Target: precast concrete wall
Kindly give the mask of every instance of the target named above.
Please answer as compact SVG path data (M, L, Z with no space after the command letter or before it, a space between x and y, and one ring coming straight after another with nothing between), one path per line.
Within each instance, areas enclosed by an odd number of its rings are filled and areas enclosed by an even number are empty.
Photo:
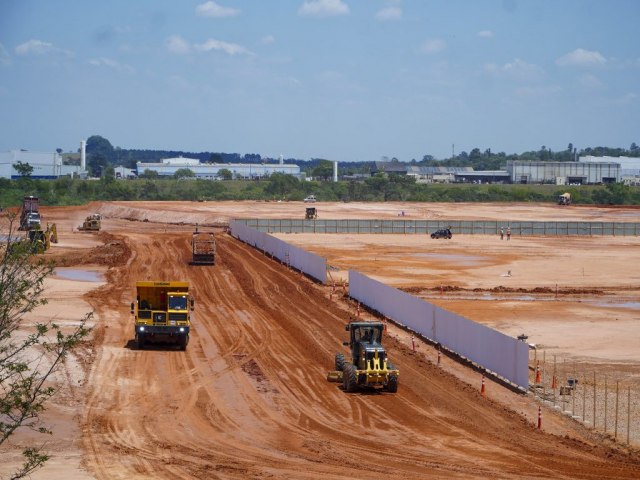
M498 221L440 220L400 220L342 219L338 220L324 219L307 220L295 219L238 219L235 221L243 223L260 231L270 233L314 233L325 234L332 233L424 234L429 234L439 229L450 227L453 234L498 235L501 228L510 228L513 236L546 236L569 235L598 236L640 236L640 223L634 222L542 222L512 221L507 219Z
M349 295L366 306L407 327L419 334L494 373L523 389L528 389L528 345L523 342L436 306L416 297L372 279L356 271L349 270Z
M289 244L266 233L257 230L241 222L230 220L230 226L231 234L236 238L261 250L308 275L322 283L326 283L326 269L327 271L326 259L295 246Z

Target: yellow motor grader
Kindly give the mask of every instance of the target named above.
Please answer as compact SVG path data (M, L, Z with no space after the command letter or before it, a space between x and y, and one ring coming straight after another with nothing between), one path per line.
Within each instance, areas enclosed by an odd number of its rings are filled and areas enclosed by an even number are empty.
M350 347L350 359L345 359L344 353L337 353L335 357L335 371L328 373L328 380L343 383L344 390L348 392L354 392L361 388L367 387L381 389L393 393L397 392L398 384L399 370L389 362L387 353L381 342L385 324L381 322L368 322L358 321L347 324L345 329L350 332L350 341L343 344Z

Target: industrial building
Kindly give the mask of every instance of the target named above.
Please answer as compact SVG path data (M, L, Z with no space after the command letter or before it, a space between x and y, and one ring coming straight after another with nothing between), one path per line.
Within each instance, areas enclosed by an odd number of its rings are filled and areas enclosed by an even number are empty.
M180 169L189 169L194 173L196 178L209 179L218 179L220 170L226 170L230 171L234 179L252 179L269 177L272 174L277 172L300 177L300 166L293 164L285 164L281 162L272 164L252 164L230 163L202 163L197 159L193 159L181 157L163 159L162 162L149 163L137 162L137 174L140 175L147 171L157 172L160 177L173 176Z
M511 183L518 184L555 184L559 185L616 183L620 182L621 174L620 163L610 162L556 162L534 161L508 161L507 168Z
M603 156L599 157L593 156L582 156L578 158L580 162L614 162L620 164L621 169L620 172L621 177L620 181L627 185L640 185L640 157L628 157L624 156L618 157Z
M62 156L56 152L34 152L23 150L13 150L6 152L0 152L0 178L13 179L22 177L14 167L18 162L29 165L34 169L30 178L37 179L54 179L64 176L77 176L85 179L87 174L82 161L80 166L76 165L63 165Z

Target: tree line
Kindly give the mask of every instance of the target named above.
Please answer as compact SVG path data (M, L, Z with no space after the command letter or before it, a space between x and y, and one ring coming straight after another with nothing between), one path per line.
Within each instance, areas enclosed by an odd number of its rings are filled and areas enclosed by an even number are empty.
M321 201L343 202L358 201L466 202L556 202L558 194L570 192L574 204L640 205L640 188L619 184L573 186L504 184L475 185L471 184L418 184L413 177L380 173L358 181L354 180L334 182L326 181L302 181L290 175L275 172L268 179L215 181L187 177L175 178L142 178L122 180L106 175L97 180L88 180L66 177L53 180L32 179L25 176L16 180L0 179L0 206L19 206L24 195L38 196L43 205L78 205L93 201L112 201L119 200L142 201L223 201L227 200L300 201L312 193Z
M475 170L497 170L504 169L508 161L514 160L529 161L552 161L561 162L574 161L580 156L615 156L640 157L640 148L634 141L629 148L589 147L579 150L570 142L565 150L553 151L544 145L538 150L525 152L518 154L507 154L503 152L493 152L490 148L483 151L476 147L469 152L464 151L445 159L439 159L427 154L420 160L413 159L405 163L409 165L467 167L471 167ZM248 154L216 152L192 152L175 150L126 149L113 146L109 140L99 135L93 135L87 139L86 149L87 157L87 165L91 175L100 176L104 168L111 166L122 166L132 169L136 168L136 162L151 163L167 158L182 157L197 159L202 163L271 163L277 160L253 152ZM360 161L358 162L340 162L339 167L342 174L351 175L359 173L370 173L375 161ZM320 166L327 159L315 158L308 160L293 158L285 158L285 163L298 165L303 172L309 173ZM389 159L383 156L383 160L400 161L394 157Z

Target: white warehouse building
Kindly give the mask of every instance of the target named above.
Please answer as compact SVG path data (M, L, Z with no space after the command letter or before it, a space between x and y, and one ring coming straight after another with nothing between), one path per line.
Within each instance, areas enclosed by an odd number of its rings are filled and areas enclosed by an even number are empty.
M63 165L61 156L56 152L34 152L23 150L13 150L6 152L0 152L0 178L15 179L20 178L20 175L14 167L19 161L24 164L28 164L34 169L30 178L37 179L54 179L64 176L73 176L86 177L86 172L82 165Z
M621 167L619 163L611 162L558 162L536 161L509 161L506 166L512 183L527 184L555 184L559 185L576 184L590 184L617 183L621 181Z
M194 172L196 178L209 179L214 179L218 177L221 170L229 170L232 174L234 178L245 178L250 179L267 177L276 172L287 174L297 177L301 175L299 166L294 164L275 163L271 164L215 163L202 163L197 159L193 159L181 157L165 159L161 162L149 163L137 162L137 174L141 176L146 170L157 172L159 176L173 176L180 169L188 169Z

